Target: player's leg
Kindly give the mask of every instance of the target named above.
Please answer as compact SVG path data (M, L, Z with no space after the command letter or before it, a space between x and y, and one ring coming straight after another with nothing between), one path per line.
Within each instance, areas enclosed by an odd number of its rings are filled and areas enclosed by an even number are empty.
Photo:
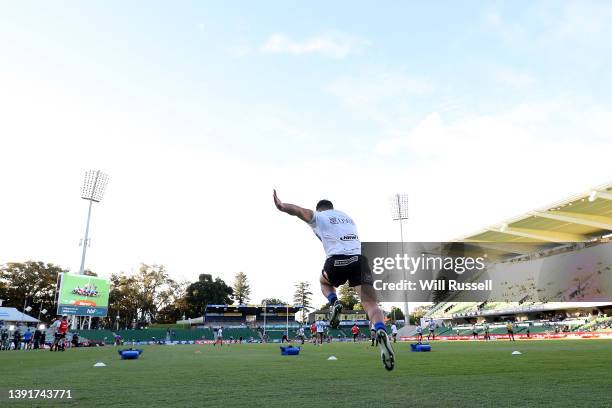
M335 329L339 326L339 316L342 309L342 304L338 299L334 285L330 281L328 272L325 270L323 270L320 279L320 284L323 295L327 298L330 305L330 310L331 314L330 319L330 326ZM329 269L328 265L331 265L331 262L326 262L325 267Z
M384 324L384 315L377 303L373 287L367 283L354 286L357 293L367 314L374 323L374 328L376 331L376 336L381 352L381 356L384 365L387 370L393 370L395 363L394 361L395 355Z

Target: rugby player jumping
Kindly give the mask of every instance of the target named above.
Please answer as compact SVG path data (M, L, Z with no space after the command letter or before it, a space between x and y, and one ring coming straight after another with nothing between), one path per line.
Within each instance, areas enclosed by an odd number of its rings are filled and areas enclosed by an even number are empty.
M361 245L354 222L349 216L342 212L334 209L333 204L327 200L322 200L317 203L315 211L303 208L293 204L283 203L278 197L275 189L272 198L277 209L290 215L295 216L308 223L322 243L326 254L326 258L320 278L320 284L323 295L327 297L331 307L330 327L337 328L339 324L339 316L343 306L337 297L335 288L343 284L348 280L350 287L354 287L368 316L374 325L383 363L387 370L392 370L394 366L394 353L383 323L383 314L376 301L375 293L372 284L372 278L367 261L361 254Z

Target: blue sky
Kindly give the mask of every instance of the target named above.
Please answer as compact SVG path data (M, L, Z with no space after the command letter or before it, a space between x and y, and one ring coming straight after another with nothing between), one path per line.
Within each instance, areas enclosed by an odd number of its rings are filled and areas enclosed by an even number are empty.
M414 197L408 236L414 240L444 240L456 237L610 180L612 113L611 3L607 2L438 2L434 5L408 1L384 6L363 2L178 2L138 2L2 3L0 21L0 113L0 141L5 157L0 170L16 176L4 179L0 187L15 194L13 201L1 203L4 227L14 234L0 242L6 250L0 261L41 258L70 267L78 266L78 238L82 233L82 201L68 199L77 190L83 170L93 166L111 173L108 195L98 210L89 266L104 273L133 268L141 261L165 263L176 276L191 280L203 247L222 256L233 256L232 232L245 230L257 237L236 266L209 259L210 267L229 281L236 269L243 269L257 281L282 271L268 262L271 241L288 260L298 246L310 261L284 282L256 290L256 298L287 290L300 275L315 282L322 254L308 230L274 212L268 202L270 189L277 186L282 199L308 204L323 196L334 199L357 220L364 240L395 240L396 227L387 219L387 196L400 189ZM43 206L35 192L53 198ZM277 242L288 235L296 244Z

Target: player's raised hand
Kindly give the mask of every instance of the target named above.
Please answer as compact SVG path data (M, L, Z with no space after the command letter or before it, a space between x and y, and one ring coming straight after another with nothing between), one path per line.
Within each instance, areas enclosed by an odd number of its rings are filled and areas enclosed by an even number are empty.
M274 203L277 209L281 211L284 211L284 207L282 202L281 201L278 197L275 188L273 191L273 195Z

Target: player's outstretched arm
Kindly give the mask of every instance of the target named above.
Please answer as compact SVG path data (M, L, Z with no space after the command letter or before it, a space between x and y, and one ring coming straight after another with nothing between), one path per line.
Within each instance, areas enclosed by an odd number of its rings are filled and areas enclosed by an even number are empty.
M308 223L312 221L314 215L313 211L309 209L303 208L294 204L284 203L279 199L277 195L276 191L274 189L273 194L274 203L277 209L290 215L295 216Z

